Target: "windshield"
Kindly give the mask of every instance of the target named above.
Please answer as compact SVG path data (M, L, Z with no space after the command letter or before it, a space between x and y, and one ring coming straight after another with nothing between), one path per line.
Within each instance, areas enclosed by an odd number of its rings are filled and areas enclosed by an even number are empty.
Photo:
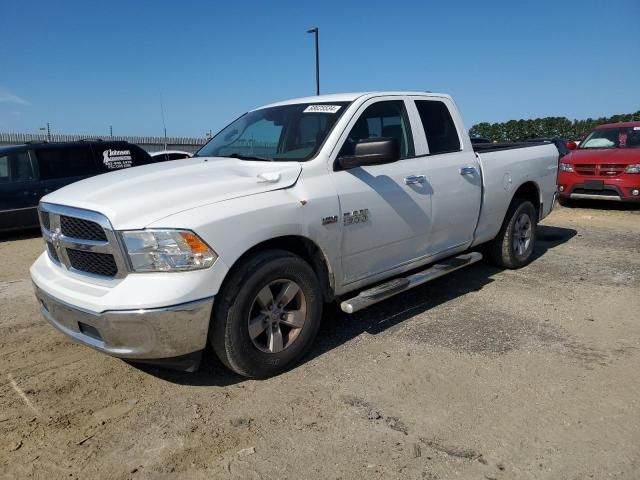
M236 120L221 131L197 152L196 156L231 157L250 160L285 161L305 161L313 157L335 124L347 107L348 102L334 102L330 103L309 103L278 106L251 111Z
M579 149L614 148L636 148L640 147L640 125L633 127L603 128L592 131L580 145Z

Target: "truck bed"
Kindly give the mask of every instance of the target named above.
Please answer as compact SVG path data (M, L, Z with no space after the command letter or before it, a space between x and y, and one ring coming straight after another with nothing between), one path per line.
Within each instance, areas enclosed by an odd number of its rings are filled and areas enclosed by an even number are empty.
M482 206L475 236L475 243L478 244L494 238L500 228L514 193L513 189L527 181L535 181L539 191L542 209L539 213L539 219L543 218L551 211L556 185L556 180L558 164L558 151L555 145L547 142L535 143L520 143L486 144L488 148L475 148L485 146L485 144L474 145L482 170L483 193Z
M502 150L515 149L537 146L548 144L551 142L509 142L507 143L487 143L473 144L473 150L478 153L484 153Z

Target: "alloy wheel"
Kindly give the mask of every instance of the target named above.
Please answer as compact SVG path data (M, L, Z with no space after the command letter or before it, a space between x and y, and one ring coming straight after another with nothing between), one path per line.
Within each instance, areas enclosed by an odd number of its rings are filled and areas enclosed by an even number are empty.
M305 323L307 314L307 305L305 296L301 288L295 281L280 279L271 282L262 288L257 294L250 309L248 321L248 333L255 347L266 353L278 353L287 348L296 341Z
M526 256L526 253L531 243L531 241L533 226L532 222L528 214L523 213L519 215L514 224L513 233L513 249L515 254L522 258Z

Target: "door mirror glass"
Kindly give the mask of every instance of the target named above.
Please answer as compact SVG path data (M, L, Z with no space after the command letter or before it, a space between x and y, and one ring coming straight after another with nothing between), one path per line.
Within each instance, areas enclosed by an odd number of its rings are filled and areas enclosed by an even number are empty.
M359 140L354 146L354 154L350 156L342 156L338 158L338 162L341 169L349 169L364 166L384 164L398 161L400 158L400 147L397 138L371 138L369 139Z

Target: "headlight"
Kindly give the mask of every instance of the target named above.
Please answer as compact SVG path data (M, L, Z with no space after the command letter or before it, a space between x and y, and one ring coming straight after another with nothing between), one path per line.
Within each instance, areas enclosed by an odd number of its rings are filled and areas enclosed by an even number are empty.
M559 170L563 172L573 172L574 170L572 165L571 164L563 163L559 163Z
M215 261L217 257L216 253L194 233L186 230L140 230L138 231L125 231L121 233L133 270L137 272L164 272L198 270L210 267Z
M632 174L640 174L640 164L630 164L632 165L628 165L625 170L625 173Z

